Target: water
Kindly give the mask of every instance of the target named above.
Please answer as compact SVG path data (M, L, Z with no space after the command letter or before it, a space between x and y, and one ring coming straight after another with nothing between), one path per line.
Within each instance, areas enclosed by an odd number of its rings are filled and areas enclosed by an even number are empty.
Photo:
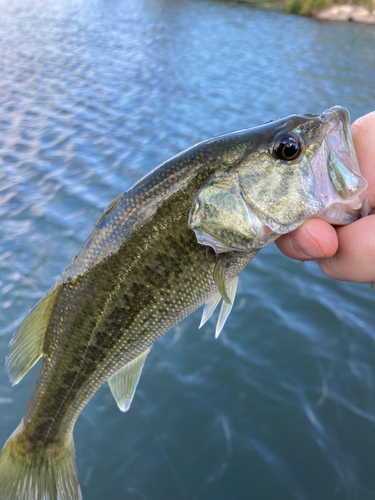
M375 27L349 24L333 24L249 8L244 4L197 0L82 0L50 1L0 0L0 180L0 360L4 360L13 329L66 268L98 216L111 200L164 160L203 139L296 112L319 112L336 103L348 107L354 119L375 108ZM148 359L132 407L126 415L120 413L105 385L85 408L76 425L75 436L78 470L85 499L167 500L327 500L375 499L375 368L374 295L371 286L334 282L322 275L314 263L302 264L287 259L272 245L263 250L241 275L235 307L218 341L214 339L214 319L198 332L199 310L156 343ZM4 370L0 370L0 442L4 442L23 416L37 373L36 367L17 387L11 388Z

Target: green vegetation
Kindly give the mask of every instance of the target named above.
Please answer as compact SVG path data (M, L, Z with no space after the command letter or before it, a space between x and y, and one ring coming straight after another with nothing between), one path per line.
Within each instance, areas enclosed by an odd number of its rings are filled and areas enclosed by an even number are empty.
M330 6L335 2L332 0L285 0L285 11L289 13L299 14L304 15L310 15L313 11L321 8L325 8Z
M369 9L370 11L374 9L373 0L347 0L349 1L341 0L238 0L244 2L245 2L251 5L267 9L281 9L288 13L310 16L315 11L329 7L334 4L339 4L360 5Z
M264 8L262 9L280 10L284 10L285 8L285 0L236 0L243 3L246 3L255 7Z
M361 5L371 10L372 10L372 0L350 0L349 2L333 0L285 0L285 4L284 7L286 12L304 15L310 15L316 10L324 8L329 7L334 4L342 4Z

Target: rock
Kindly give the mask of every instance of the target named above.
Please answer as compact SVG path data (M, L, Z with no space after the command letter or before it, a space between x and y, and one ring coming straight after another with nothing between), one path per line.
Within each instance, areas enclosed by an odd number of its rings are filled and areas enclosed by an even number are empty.
M313 14L314 16L320 19L330 20L335 21L349 21L360 22L364 23L375 24L375 9L372 13L366 8L362 6L348 5L334 5L330 7L319 11Z

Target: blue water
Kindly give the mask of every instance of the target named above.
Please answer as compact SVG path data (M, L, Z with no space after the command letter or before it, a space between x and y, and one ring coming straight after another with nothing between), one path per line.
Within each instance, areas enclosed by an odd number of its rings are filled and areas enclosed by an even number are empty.
M256 9L242 3L205 0L0 0L0 365L15 327L67 266L94 223L108 203L161 162L204 138L254 125L295 112L319 112L335 104L346 106L354 119L375 108L375 26L323 22ZM315 263L301 264L287 259L272 245L263 250L240 276L239 291L232 313L218 341L214 339L214 319L198 331L201 310L195 313L156 343L149 356L132 406L127 415L119 412L107 386L102 388L83 411L75 430L78 471L85 500L332 500L375 500L375 296L371 286L335 282L322 275ZM36 367L17 387L11 388L4 370L0 370L0 439L3 444L23 416L37 373Z

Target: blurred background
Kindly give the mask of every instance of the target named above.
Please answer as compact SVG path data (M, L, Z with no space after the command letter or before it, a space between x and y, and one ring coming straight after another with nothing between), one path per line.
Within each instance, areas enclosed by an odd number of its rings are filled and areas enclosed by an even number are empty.
M73 258L98 216L113 199L166 159L201 140L230 131L246 128L292 113L318 113L337 103L349 109L353 120L375 108L375 26L346 23L329 23L269 10L258 10L244 3L215 0L0 0L0 360L2 365L12 333L21 320L52 285ZM214 339L215 316L199 331L200 309L157 342L147 360L132 407L125 415L119 411L106 384L94 397L79 417L75 432L78 471L85 500L143 500L368 500L375 499L375 351L374 292L370 286L335 282L322 275L315 263L300 264L287 259L272 245L264 249L241 274L235 307L218 341ZM3 367L0 371L0 439L2 445L23 417L38 370L36 366L18 386L12 388Z

